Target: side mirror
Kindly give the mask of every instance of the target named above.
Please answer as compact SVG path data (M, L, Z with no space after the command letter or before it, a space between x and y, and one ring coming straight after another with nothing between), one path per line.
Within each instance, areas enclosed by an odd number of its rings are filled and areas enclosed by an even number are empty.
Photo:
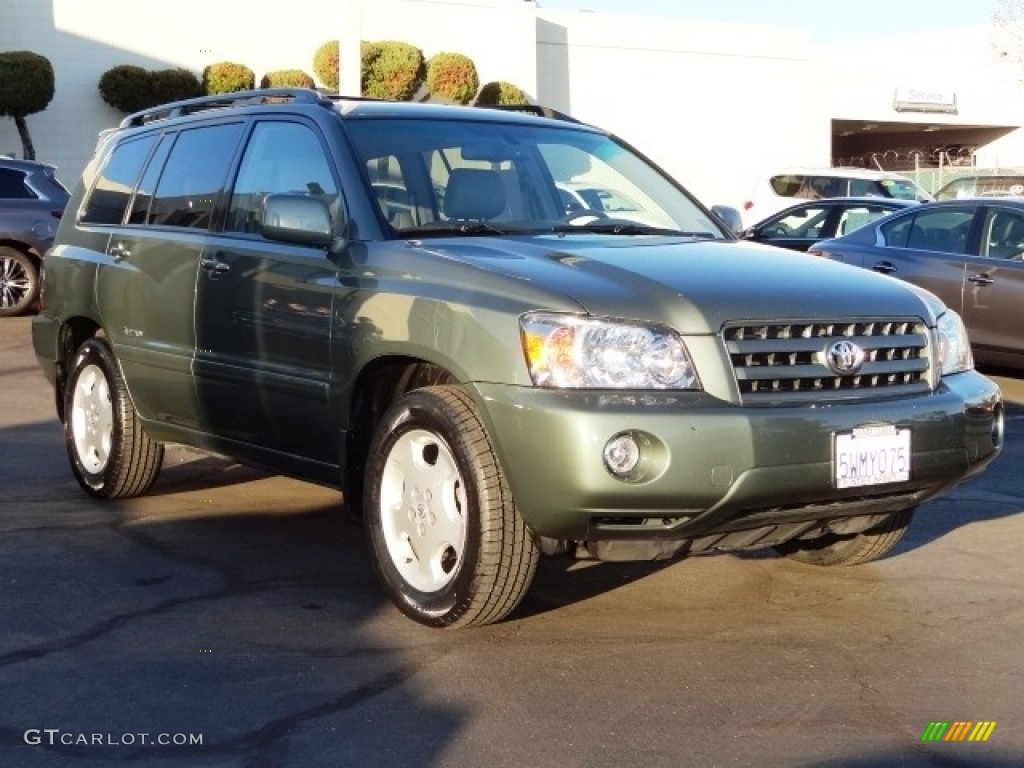
M742 218L738 210L734 207L723 205L714 205L710 210L714 213L732 235L739 235L743 229Z
M268 239L301 245L326 248L332 245L334 239L332 222L329 207L323 200L308 195L289 193L269 194L264 200L261 224L263 235Z

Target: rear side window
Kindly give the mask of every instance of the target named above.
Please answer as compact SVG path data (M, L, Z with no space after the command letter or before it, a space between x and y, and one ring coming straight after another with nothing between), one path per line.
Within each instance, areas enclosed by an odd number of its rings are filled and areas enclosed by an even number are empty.
M903 217L881 228L887 245L897 247L954 254L961 254L965 252L967 239L974 216L974 210L952 209L943 209L931 211L924 211L912 216Z
M123 142L114 148L100 172L99 176L85 204L81 217L82 223L115 225L122 223L130 197L143 165L156 139L155 133L141 138Z
M0 198L7 199L34 199L35 196L25 183L25 174L20 171L7 168L0 168Z
M244 125L240 122L208 126L182 131L175 142L156 188L149 210L148 221L153 225L207 229L243 132Z

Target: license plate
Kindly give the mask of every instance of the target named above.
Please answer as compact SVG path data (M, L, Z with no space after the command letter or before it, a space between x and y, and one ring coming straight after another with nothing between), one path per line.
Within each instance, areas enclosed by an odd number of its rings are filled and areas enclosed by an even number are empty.
M837 488L859 487L908 481L910 477L911 461L911 430L907 428L898 428L892 425L863 427L850 432L834 433L834 475Z

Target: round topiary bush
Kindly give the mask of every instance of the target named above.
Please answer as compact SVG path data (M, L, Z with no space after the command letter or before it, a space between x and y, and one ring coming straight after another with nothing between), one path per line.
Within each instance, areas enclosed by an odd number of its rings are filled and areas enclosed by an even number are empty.
M362 87L363 95L376 98L395 100L408 100L412 98L423 83L425 76L425 64L423 55L421 50L409 44L395 41L363 43L361 52L362 64Z
M433 56L427 63L426 84L431 95L456 104L469 104L478 91L480 85L475 63L468 57L459 53L442 52Z
M502 81L493 81L484 85L477 96L475 104L479 106L502 105L519 105L530 104L529 99L524 91L513 84Z
M99 81L98 87L103 100L113 108L126 113L133 113L147 108L153 105L151 89L152 84L150 73L142 67L131 65L118 65L104 72Z
M167 69L150 72L150 84L152 100L152 106L180 100L194 98L204 95L202 84L198 77L191 71L181 68Z
M35 151L25 117L43 110L49 105L55 93L54 71L51 62L44 56L28 51L10 51L0 53L0 115L13 118L22 142L23 158L35 160Z
M312 76L299 69L290 69L286 70L279 70L266 73L262 78L260 82L260 88L315 88L315 82Z
M242 64L228 61L224 61L208 65L204 70L202 76L202 84L204 92L210 95L230 93L253 89L255 85L255 75L252 69Z
M313 63L314 74L326 87L334 91L338 90L340 77L339 72L340 48L339 40L329 40L321 45L314 54Z

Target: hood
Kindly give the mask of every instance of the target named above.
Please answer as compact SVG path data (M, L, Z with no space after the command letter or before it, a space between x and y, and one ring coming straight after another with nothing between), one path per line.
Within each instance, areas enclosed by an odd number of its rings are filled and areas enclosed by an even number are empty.
M943 308L937 298L913 291L902 281L848 265L784 249L738 241L697 241L685 238L588 235L568 236L539 236L446 238L414 241L414 247L421 255L478 268L465 281L481 292L493 291L508 299L508 277L523 284L523 296L536 303L538 296L550 295L552 309L563 307L567 298L591 314L669 324L684 334L716 334L725 322L771 319L902 317L920 317L930 325Z

